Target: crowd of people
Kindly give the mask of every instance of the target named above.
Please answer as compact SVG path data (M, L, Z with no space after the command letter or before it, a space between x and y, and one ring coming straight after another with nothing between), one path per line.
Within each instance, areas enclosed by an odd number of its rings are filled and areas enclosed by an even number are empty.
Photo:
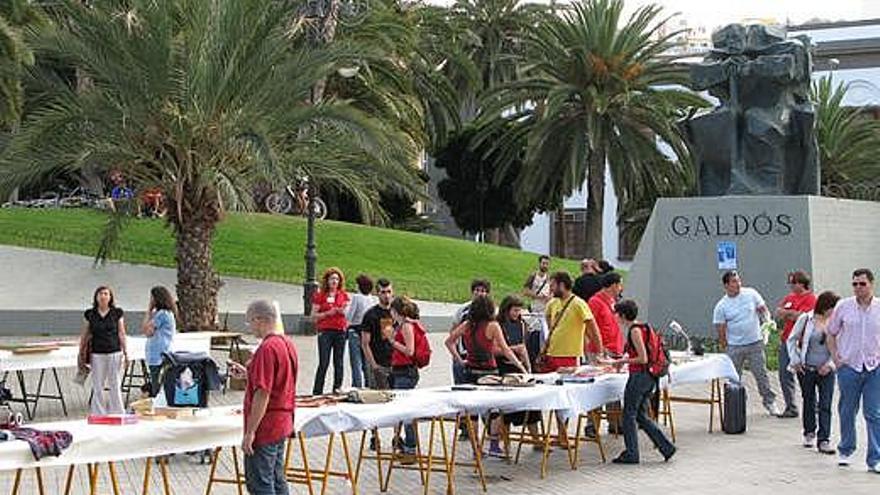
M721 347L732 360L741 377L746 362L756 381L763 404L769 414L783 418L798 418L795 381L801 386L803 445L829 455L838 454L838 465L849 466L856 448L855 418L861 405L867 431L867 450L866 461L869 471L880 473L880 301L874 295L874 274L870 269L862 268L852 272L852 296L842 298L830 290L814 295L809 274L802 271L790 272L788 280L790 291L776 307L776 317L785 323L779 335L779 380L785 407L780 411L770 383L765 357L765 348L774 322L764 298L753 288L743 286L742 279L736 271L725 272L721 279L725 293L715 306L713 316ZM840 430L840 440L835 450L831 442L832 408L835 384L839 390L838 410Z
M621 464L639 463L638 428L644 430L665 461L677 450L647 412L658 385L651 350L659 336L650 324L640 320L637 302L622 298L624 280L609 264L584 259L577 280L564 271L550 272L550 257L541 256L536 270L525 281L521 294L505 295L497 311L489 281L480 279L471 282L471 299L458 310L444 344L452 359L452 377L455 384L474 384L486 376L538 372L547 373L587 363L614 366L627 365L628 377L622 404L607 404L605 408L620 410L620 424L610 421L609 430L622 430L626 449L612 461ZM779 334L779 378L785 408L778 408L767 370L765 351L775 318L758 290L745 286L737 271L726 271L721 278L724 293L711 312L721 348L730 358L741 377L746 363L756 381L766 412L781 418L803 418L803 445L825 454L837 453L840 466L850 465L856 448L855 417L861 405L867 428L867 464L870 471L880 473L880 301L874 295L874 274L866 268L852 273L853 297L842 298L830 290L814 295L809 275L801 271L789 274L790 293L775 307L775 317L784 324ZM312 301L312 318L318 333L318 366L312 390L315 396L325 393L325 377L333 360L333 392L343 389L344 355L348 348L352 386L381 390L415 388L431 353L416 302L395 294L391 280L357 276L357 294L346 293L344 273L336 267L325 271ZM262 341L247 365L228 363L231 376L247 379L244 406L244 450L248 490L252 493L288 493L283 474L283 442L292 432L298 358L292 341L277 334L277 311L271 302L260 300L249 305L245 318L253 334ZM84 314L79 357L81 371L91 371L94 395L90 407L93 414L123 413L120 379L128 359L124 315L108 286L97 288L91 306ZM163 354L169 350L176 331L175 302L168 288L154 287L140 328L147 338L146 353L152 396L157 393ZM492 416L488 422L489 456L504 456L498 437L505 424L524 424L538 444L537 414L522 413ZM403 457L414 454L417 441L411 424L393 446ZM839 390L840 439L835 450L831 442L832 404L836 386ZM559 416L559 445L568 445L567 428ZM795 382L801 386L801 409L799 415ZM585 436L595 435L599 425L589 424Z

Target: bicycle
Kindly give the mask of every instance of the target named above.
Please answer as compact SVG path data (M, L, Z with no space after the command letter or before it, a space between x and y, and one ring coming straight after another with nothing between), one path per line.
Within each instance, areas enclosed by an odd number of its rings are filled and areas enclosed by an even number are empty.
M267 211L274 214L300 214L306 217L309 203L309 190L307 180L304 180L295 185L287 185L283 191L270 193L264 200L264 205ZM312 200L314 217L319 220L325 219L327 215L327 206L321 198L315 197Z

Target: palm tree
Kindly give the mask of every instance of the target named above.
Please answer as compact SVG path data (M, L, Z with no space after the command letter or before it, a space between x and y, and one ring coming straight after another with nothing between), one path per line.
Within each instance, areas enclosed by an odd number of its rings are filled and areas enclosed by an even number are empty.
M34 74L53 88L54 96L42 107L32 112L12 139L0 165L0 189L23 184L59 170L76 171L95 164L121 169L135 189L159 188L169 203L167 220L176 239L177 287L182 320L188 330L214 327L220 281L212 264L212 239L226 210L251 207L253 186L259 181L286 183L303 174L350 191L367 207L376 207L369 189L379 180L401 182L401 187L416 189L398 132L346 103L326 97L311 105L312 90L317 83L357 58L357 51L340 44L311 46L290 3L247 0L105 0L87 8L68 0L61 7L67 22L38 40L37 51L73 65L90 83L78 91L48 75ZM109 223L108 240L112 241L122 222L115 216Z
M862 114L858 108L844 106L843 101L849 88L848 84L839 83L835 86L831 76L824 76L812 84L811 98L816 105L816 126L822 177L822 184L825 188L869 181L875 182L880 174L880 163L877 158L880 154L880 122Z
M25 67L33 65L34 59L32 51L25 41L26 36L30 30L43 25L45 20L40 9L27 0L4 0L0 5L0 130L13 128L20 120L24 99L24 93L21 82L21 76Z
M606 169L610 166L615 189L622 193L628 181L653 181L663 179L650 171L651 165L665 158L658 148L658 141L666 144L677 159L674 165L683 169L689 167L689 155L682 135L675 124L676 116L685 107L703 105L703 100L689 91L674 86L686 84L686 76L661 55L674 46L673 39L678 33L662 34L661 28L668 19L662 19L659 6L643 6L624 20L622 0L582 0L534 28L526 39L524 72L520 80L505 84L484 97L483 112L487 120L503 114L504 120L517 122L513 132L528 134L527 171L522 180L522 191L539 190L550 180L558 181L571 193L587 180L586 221L586 256L601 258L603 235L602 225Z

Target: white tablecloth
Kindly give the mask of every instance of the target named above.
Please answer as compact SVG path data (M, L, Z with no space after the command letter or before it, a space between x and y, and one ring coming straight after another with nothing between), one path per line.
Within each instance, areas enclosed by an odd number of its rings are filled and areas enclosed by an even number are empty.
M29 371L56 368L68 368L77 366L78 345L68 345L47 353L17 354L4 350L0 352L0 372L15 371ZM171 347L172 351L210 352L210 335L204 335L197 333L181 333L174 336ZM127 343L129 359L134 360L144 360L145 356L146 337L138 336L127 336Z
M465 411L477 413L492 409L508 412L526 410L557 410L568 416L593 409L609 402L622 399L627 374L610 374L598 377L593 383L536 386L505 390L452 391L447 387L398 391L394 402L383 404L342 404L318 408L297 408L294 428L309 437L325 435L334 432L360 431L375 427L391 427L402 421L435 416L449 416ZM237 407L211 408L210 416L193 420L143 421L135 425L121 426L88 425L84 420L36 424L31 426L43 430L65 429L73 434L73 445L58 458L46 458L38 463L33 460L27 444L20 441L0 442L0 470L33 467L114 461L198 450L215 447L237 445L242 435L242 415L232 413ZM671 371L673 386L710 381L715 378L738 378L728 357L716 355L675 366Z

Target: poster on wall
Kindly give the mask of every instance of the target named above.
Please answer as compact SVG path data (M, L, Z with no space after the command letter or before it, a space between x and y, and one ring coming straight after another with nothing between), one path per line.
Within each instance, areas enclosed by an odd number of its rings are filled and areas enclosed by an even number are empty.
M732 241L720 241L717 245L717 250L718 270L734 270L738 268L737 263L737 250L736 243Z

